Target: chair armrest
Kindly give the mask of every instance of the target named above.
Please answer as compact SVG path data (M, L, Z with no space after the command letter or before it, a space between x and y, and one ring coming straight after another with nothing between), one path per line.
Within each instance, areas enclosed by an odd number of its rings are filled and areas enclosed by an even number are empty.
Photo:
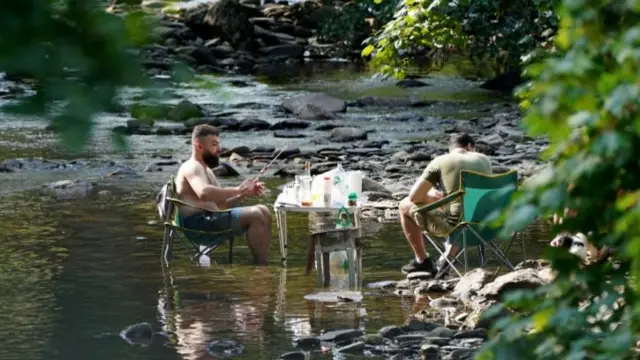
M413 211L415 212L413 213L417 212L421 213L430 211L437 208L447 204L451 203L455 200L460 197L464 194L464 190L459 190L446 196L439 200L421 207Z
M212 212L211 210L203 208L187 201L182 200L177 198L167 197L167 201L168 200L175 204L179 204L193 208L200 209L200 210ZM212 211L215 213L224 213L232 211L229 209L227 210Z

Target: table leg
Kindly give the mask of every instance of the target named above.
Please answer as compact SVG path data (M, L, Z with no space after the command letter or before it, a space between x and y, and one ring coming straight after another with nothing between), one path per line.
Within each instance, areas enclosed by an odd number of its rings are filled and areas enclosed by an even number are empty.
M286 258L286 256L284 248L283 231L282 216L282 211L280 211L276 210L275 212L278 231L278 236L280 251L281 257L281 261L284 262Z
M287 216L287 212L283 210L281 217L281 224L283 231L283 261L286 261L288 249L288 235Z
M353 238L351 234L344 234L344 236L348 237L347 248L348 272L348 277L349 287L357 289L356 276L356 266L355 262L357 261L356 254L355 243Z
M355 212L355 216L354 223L356 228L358 228L358 236L359 238L362 237L361 220L361 209L358 208Z

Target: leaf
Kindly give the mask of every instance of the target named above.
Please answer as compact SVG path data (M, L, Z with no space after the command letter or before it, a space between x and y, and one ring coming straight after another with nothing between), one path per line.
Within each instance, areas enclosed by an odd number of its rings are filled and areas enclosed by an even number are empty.
M372 45L368 45L362 50L361 55L362 57L366 57L370 55L375 49L376 48Z
M507 219L504 226L506 232L510 233L514 231L519 231L523 229L537 218L540 214L539 209L535 206L531 204L526 204L515 209L512 213L508 214Z

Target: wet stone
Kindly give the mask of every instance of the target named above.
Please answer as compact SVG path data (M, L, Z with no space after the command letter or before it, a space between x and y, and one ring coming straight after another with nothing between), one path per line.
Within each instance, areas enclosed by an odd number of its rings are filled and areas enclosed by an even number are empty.
M431 344L440 346L444 346L450 344L451 340L450 338L442 337L427 337L426 339L425 337L423 344Z
M295 352L288 352L281 355L280 358L282 360L305 360L306 358L306 356L304 352L297 351Z
M303 348L307 349L312 348L316 348L320 347L320 340L314 337L306 337L298 339L295 342L295 346L299 348Z
M389 280L391 281L383 281L366 284L368 288L377 289L390 289L395 287L397 281L393 281ZM371 199L371 196L368 198Z
M379 329L378 333L383 337L386 338L393 338L403 333L403 331L400 327L393 325L389 325Z
M341 342L355 339L360 337L364 334L361 330L351 329L344 330L340 330L328 331L317 337L318 340L325 342Z
M405 325L405 329L408 331L431 331L440 327L442 326L435 323L429 322L424 322L416 319L412 319L409 324ZM438 336L436 335L431 335L434 336Z
M429 332L429 336L432 337L436 337L451 338L457 333L453 330L445 327L437 327Z
M394 338L396 339L394 339L398 344L417 343L415 342L420 343L425 340L429 333L425 332L415 332L417 333L412 333L400 335Z
M336 351L339 353L361 353L365 348L365 343L360 341L361 342L356 342L348 345L337 348Z
M469 330L457 332L453 337L455 339L480 338L485 339L485 341L488 337L488 332L487 330L482 328L478 328L478 329Z
M384 337L380 334L368 334L363 337L363 342L367 345L380 345L384 343Z
M215 340L207 345L207 351L213 356L235 356L241 354L244 350L244 346L236 341L232 340Z
M420 349L421 359L426 360L440 360L440 350L438 346L433 344L423 344Z

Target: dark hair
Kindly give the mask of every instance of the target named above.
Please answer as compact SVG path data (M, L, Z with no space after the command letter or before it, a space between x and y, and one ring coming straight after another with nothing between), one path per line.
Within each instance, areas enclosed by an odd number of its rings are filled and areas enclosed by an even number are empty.
M462 133L453 138L452 145L459 147L466 147L470 145L475 147L475 143L474 139L468 134L466 133Z
M202 124L195 126L193 129L192 136L192 140L195 140L197 138L203 138L209 136L219 136L220 134L219 130L215 127L211 125L207 124Z

